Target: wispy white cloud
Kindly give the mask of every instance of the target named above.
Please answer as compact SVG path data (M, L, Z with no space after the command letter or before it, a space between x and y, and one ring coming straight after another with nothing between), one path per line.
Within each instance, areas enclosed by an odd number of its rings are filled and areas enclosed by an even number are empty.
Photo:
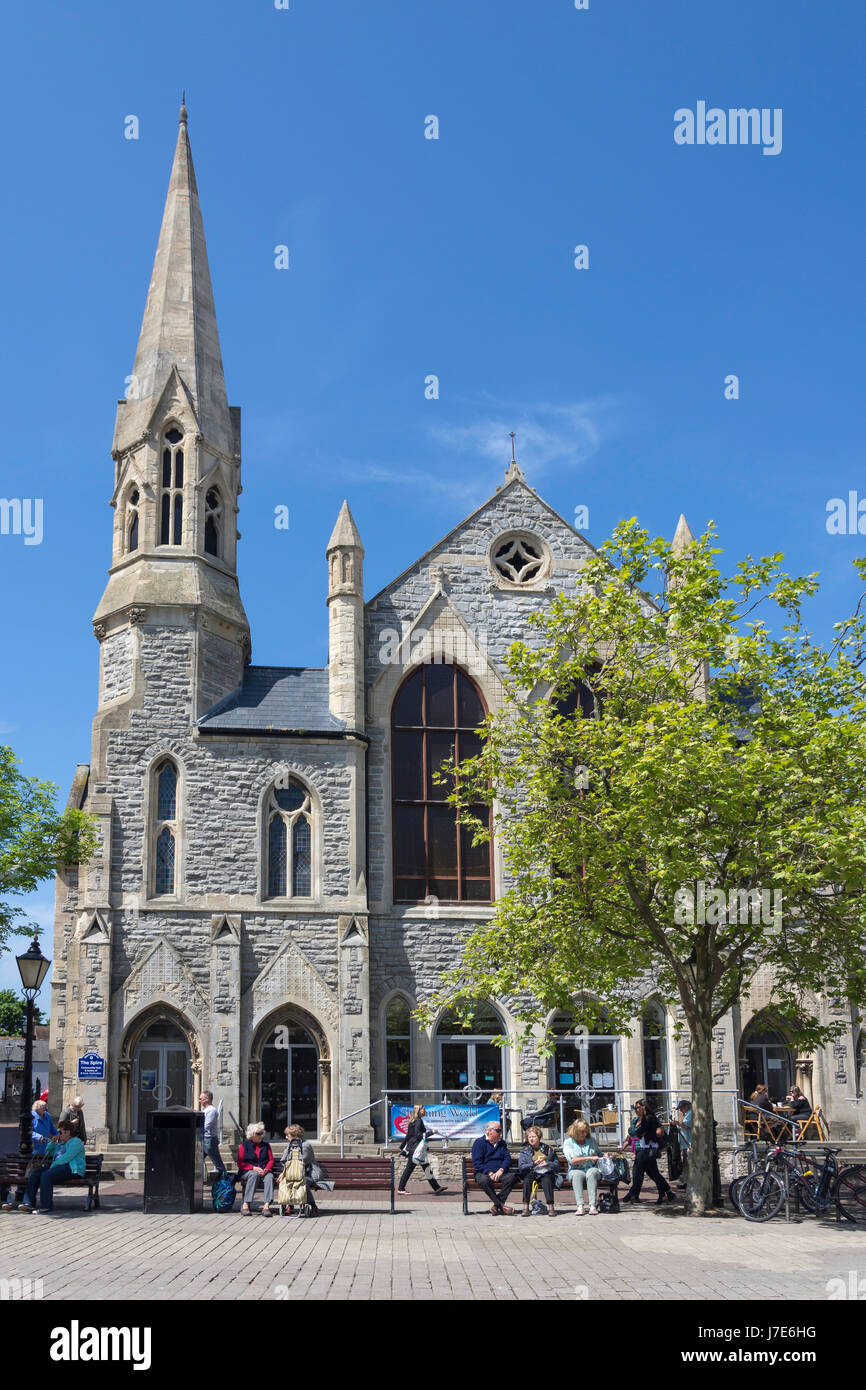
M6 735L14 732L15 726L5 721L0 720L0 736Z
M511 451L510 431L514 429L517 459L531 480L562 465L573 467L586 464L613 429L612 417L616 404L611 400L559 404L541 403L518 406L495 405L487 408L481 417L465 425L440 424L431 426L430 432L433 439L461 458L470 454L506 465Z

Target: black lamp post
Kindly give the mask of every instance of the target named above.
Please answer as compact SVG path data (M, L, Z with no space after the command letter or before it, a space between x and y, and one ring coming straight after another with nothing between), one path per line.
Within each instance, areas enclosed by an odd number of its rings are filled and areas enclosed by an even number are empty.
M51 961L44 957L39 946L38 936L34 936L33 942L25 953L16 957L25 997L25 1042L21 1100L19 1152L24 1158L32 1155L32 1130L31 1107L32 1071L34 1019L34 1001L51 966Z
M696 972L697 957L695 948L693 945L690 955L682 964L688 982L695 996L697 983Z

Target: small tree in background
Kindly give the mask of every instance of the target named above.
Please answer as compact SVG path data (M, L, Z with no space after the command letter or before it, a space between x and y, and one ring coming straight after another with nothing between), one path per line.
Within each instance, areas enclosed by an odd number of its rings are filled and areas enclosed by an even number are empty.
M15 1037L22 1037L23 1027L23 1016L26 1005L23 996L19 996L13 988L0 989L0 1036ZM40 1008L34 1007L34 1023L41 1025L47 1022Z
M33 925L21 920L24 912L12 899L34 892L39 883L53 876L59 866L84 863L91 858L98 844L95 818L79 810L58 811L56 805L57 789L55 784L24 776L11 748L3 746L0 750L0 949L11 934L33 934Z
M604 1007L607 1026L627 1031L650 994L681 1007L689 1037L694 1130L686 1209L701 1215L712 1199L712 1031L762 966L773 972L775 1013L800 1046L815 1047L845 1026L812 1018L805 1003L808 992L860 1006L866 994L864 888L866 865L864 619L860 612L839 624L829 650L815 644L801 622L802 601L817 591L817 578L785 575L780 554L742 561L728 580L717 567L712 528L696 542L682 520L673 544L652 538L633 521L624 523L580 572L575 594L557 597L534 618L539 644L514 643L507 656L506 700L485 722L482 754L461 767L452 796L479 843L487 831L470 813L472 803L491 803L508 886L492 920L474 928L460 960L424 1013L477 998L509 997L515 1016L528 1027L565 1008L592 1029ZM759 614L765 604L783 617L775 636Z

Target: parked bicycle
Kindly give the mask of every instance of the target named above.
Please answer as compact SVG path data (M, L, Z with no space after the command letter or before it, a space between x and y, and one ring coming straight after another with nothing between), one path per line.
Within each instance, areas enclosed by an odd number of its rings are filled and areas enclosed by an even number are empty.
M819 1166L812 1157L791 1146L777 1145L767 1150L763 1168L732 1184L732 1197L740 1213L749 1221L762 1222L770 1220L780 1212L787 1195L795 1196L812 1213L825 1212L835 1200L839 1171L836 1155L841 1150L828 1147L823 1148L824 1158Z
M866 1164L858 1164L845 1167L840 1171L836 1185L834 1196L838 1221L844 1218L852 1222L866 1223Z

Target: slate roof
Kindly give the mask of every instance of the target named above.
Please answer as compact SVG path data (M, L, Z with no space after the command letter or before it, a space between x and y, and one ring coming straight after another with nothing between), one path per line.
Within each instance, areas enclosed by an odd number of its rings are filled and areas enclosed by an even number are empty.
M241 686L214 706L196 722L202 731L268 732L275 733L324 733L332 735L346 731L346 724L329 712L328 668L307 668L248 666L245 670Z

